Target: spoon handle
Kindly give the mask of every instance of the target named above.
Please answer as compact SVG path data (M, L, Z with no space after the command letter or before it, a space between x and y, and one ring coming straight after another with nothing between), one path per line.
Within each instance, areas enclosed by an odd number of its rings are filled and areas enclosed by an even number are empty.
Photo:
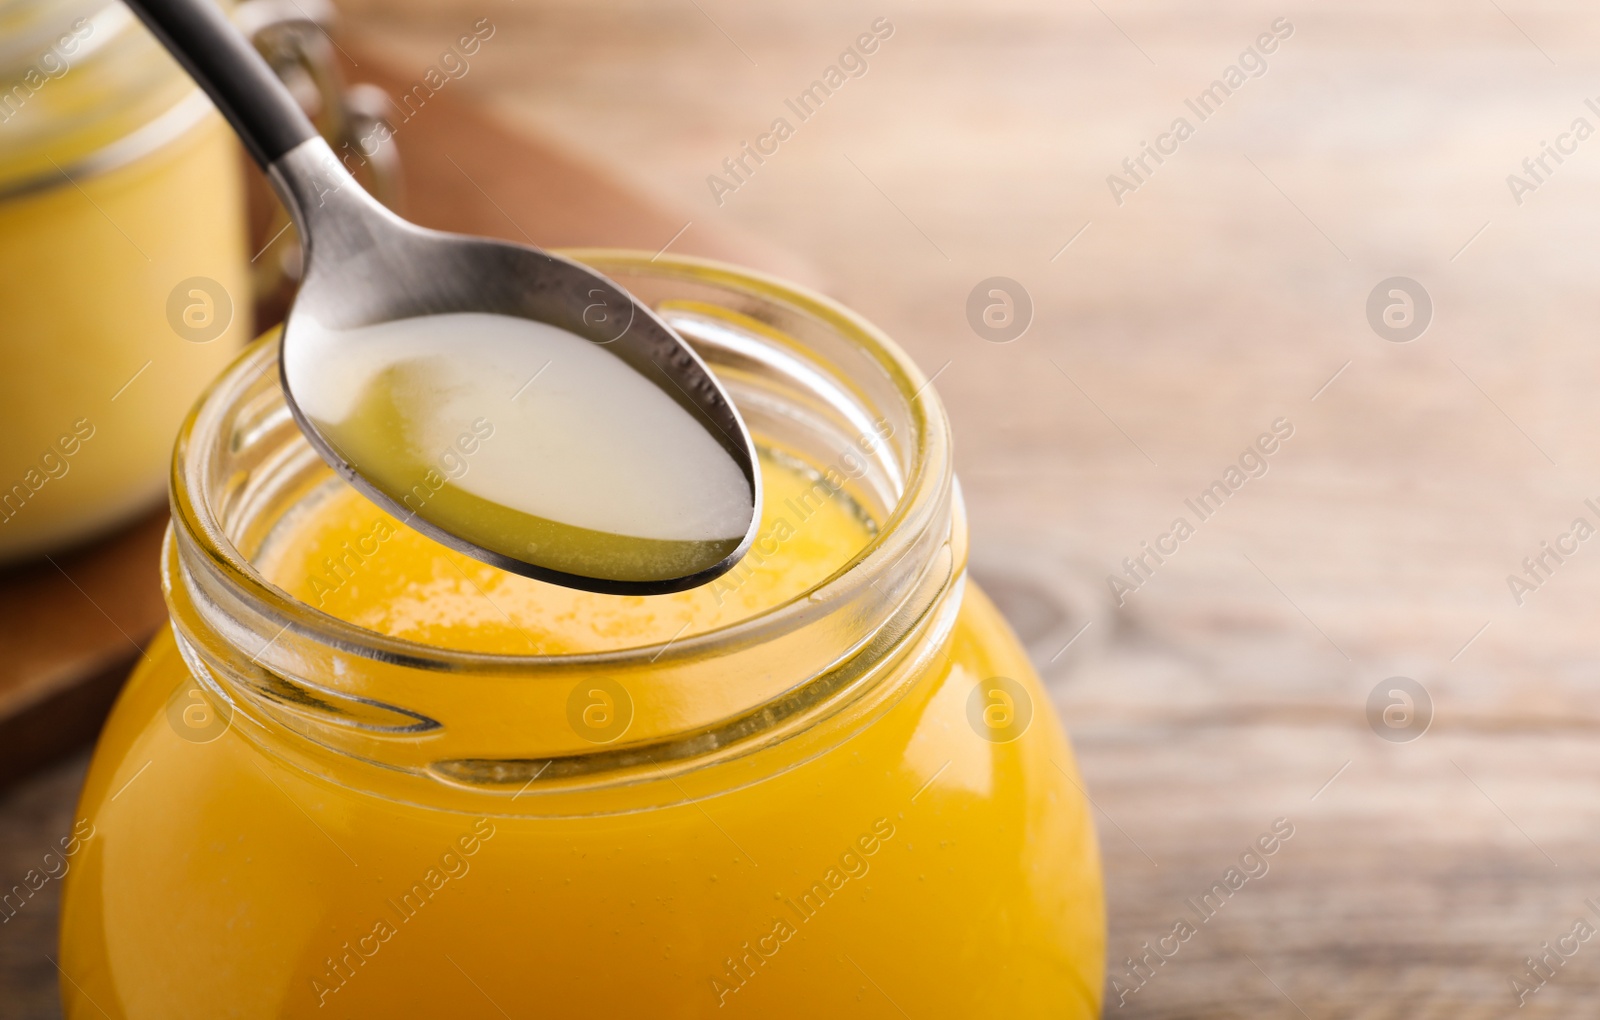
M135 13L204 90L234 128L253 158L264 170L296 146L317 136L317 131L267 63L212 0L124 0Z

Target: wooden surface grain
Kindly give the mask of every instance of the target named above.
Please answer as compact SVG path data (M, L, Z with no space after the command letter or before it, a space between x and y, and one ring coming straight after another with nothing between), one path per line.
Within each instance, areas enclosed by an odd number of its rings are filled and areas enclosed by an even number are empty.
M783 250L816 267L816 280L887 328L932 375L954 421L979 573L1025 629L1074 741L1097 809L1108 882L1112 968L1160 938L1278 817L1295 833L1226 906L1109 1017L1415 1017L1585 1016L1600 994L1600 941L1588 941L1519 1009L1510 980L1600 901L1600 753L1596 753L1600 545L1588 541L1518 606L1505 579L1600 498L1600 350L1591 339L1600 223L1600 139L1586 139L1517 205L1505 179L1578 117L1600 90L1600 11L1571 2L1289 4L898 0L871 9L839 0L757 5L720 0L342 0L347 27L404 76L420 76L464 28L487 16L498 30L449 89L593 163L687 224L674 250L716 229L764 239L747 258L783 272ZM878 54L719 206L705 181L878 16L896 26ZM1105 583L1279 417L1296 427L1263 476L1246 484L1119 608ZM1279 17L1296 29L1253 77L1119 205L1105 181ZM1030 331L1004 346L980 340L965 318L969 291L992 275L1022 282L1035 305ZM1368 292L1396 274L1423 282L1436 309L1428 332L1405 344L1382 340L1366 321ZM1415 678L1433 697L1432 727L1410 744L1382 740L1365 718L1369 692L1392 676ZM6 803L11 818L49 799L26 789Z

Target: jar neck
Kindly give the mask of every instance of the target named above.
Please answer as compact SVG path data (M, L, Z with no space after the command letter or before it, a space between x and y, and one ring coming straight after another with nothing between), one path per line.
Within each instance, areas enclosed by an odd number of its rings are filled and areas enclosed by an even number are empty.
M340 781L371 784L402 800L452 800L464 792L521 798L518 807L582 792L590 809L599 790L629 810L650 777L680 777L718 762L753 768L766 750L839 740L898 698L915 662L942 649L955 620L965 561L965 526L950 469L948 428L936 398L904 355L860 318L827 301L760 277L695 260L598 253L576 254L658 309L721 377L754 432L800 453L880 523L870 543L841 570L796 598L732 625L658 645L582 655L516 656L451 651L379 634L333 618L271 585L253 565L279 526L335 481L295 427L278 385L276 336L258 341L204 396L179 436L173 474L173 527L165 554L165 584L179 646L190 668L231 710L234 727L266 749Z

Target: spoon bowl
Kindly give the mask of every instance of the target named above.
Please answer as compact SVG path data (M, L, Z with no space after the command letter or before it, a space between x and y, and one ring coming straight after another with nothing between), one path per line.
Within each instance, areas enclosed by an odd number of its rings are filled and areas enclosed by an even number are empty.
M306 273L283 330L281 377L290 408L317 452L353 485L404 522L443 543L505 570L569 586L621 594L665 594L706 583L736 564L754 538L759 502L759 465L753 442L729 397L701 360L658 316L610 280L584 266L530 246L426 229L398 217L359 187L320 138L303 143L273 164L270 176L306 239ZM391 323L488 314L546 324L587 342L650 382L703 431L737 467L748 489L742 500L752 508L735 535L725 522L716 541L675 549L653 547L652 565L623 567L631 576L585 574L566 565L573 561L543 541L544 557L508 542L473 541L412 496L423 471L414 469L384 481L369 458L360 457L307 398L328 385L328 369L351 344L351 337ZM519 394L555 360L539 356L485 400L482 410L492 420L493 397ZM563 542L594 547L595 538L557 529ZM595 405L592 412L626 416L628 409ZM723 476L722 503L738 502ZM687 573L673 573L677 564L692 564Z

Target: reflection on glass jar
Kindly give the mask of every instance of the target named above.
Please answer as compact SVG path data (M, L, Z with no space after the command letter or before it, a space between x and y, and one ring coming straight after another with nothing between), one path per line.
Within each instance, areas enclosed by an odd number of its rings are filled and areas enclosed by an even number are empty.
M93 828L65 881L61 963L67 1016L437 1016L1098 1017L1103 975L1103 900L1092 822L1065 737L1022 650L985 596L965 579L966 527L943 410L920 374L879 332L845 309L764 278L694 260L586 252L580 256L653 305L694 344L726 384L760 444L767 497L759 539L740 567L711 585L679 595L629 598L572 591L501 573L437 545L379 512L329 471L292 424L277 384L275 338L256 343L208 393L180 437L165 575L173 625L129 683L101 738L79 810ZM506 380L508 401L559 383L558 365L534 380Z
M0 562L38 553L90 536L157 502L165 488L172 438L193 397L232 359L249 328L242 185L234 141L211 105L117 0L0 0L0 361Z

